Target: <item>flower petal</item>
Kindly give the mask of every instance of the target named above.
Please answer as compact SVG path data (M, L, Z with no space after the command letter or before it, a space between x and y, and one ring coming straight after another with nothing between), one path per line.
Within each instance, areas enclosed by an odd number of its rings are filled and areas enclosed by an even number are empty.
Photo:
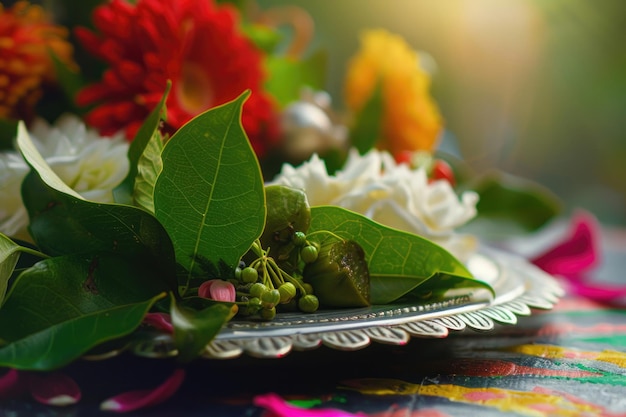
M349 417L364 416L366 415L361 413L355 414L336 409L305 409L294 406L288 403L275 393L268 393L266 394L254 396L253 404L270 412L264 417Z
M9 369L5 374L0 377L0 399L6 399L13 398L22 394L26 392L26 380L23 373L15 369Z
M53 373L33 374L29 374L29 389L33 398L42 404L58 406L66 406L76 404L81 398L82 394L80 388L74 380L65 374L54 372Z
M151 326L159 330L161 330L171 334L173 331L173 324L172 326L170 315L165 313L148 313L144 316L143 323L144 324Z
M236 289L232 283L219 279L214 279L203 282L198 289L198 295L201 297L208 298L219 301L234 302L236 297Z
M579 280L569 280L568 285L569 291L578 295L584 297L604 303L612 303L621 300L626 300L626 285L617 286L617 285L596 284L596 283L583 282L583 278Z
M126 392L113 397L101 403L100 409L106 411L123 412L127 412L156 405L168 399L175 394L184 381L185 375L184 369L178 368L173 373L164 383L152 390L139 390Z
M598 236L599 230L596 219L590 214L586 212L579 212L573 217L570 229L569 236L564 240L535 258L531 261L545 271L551 274L564 276L574 278L582 272L595 266L599 260Z

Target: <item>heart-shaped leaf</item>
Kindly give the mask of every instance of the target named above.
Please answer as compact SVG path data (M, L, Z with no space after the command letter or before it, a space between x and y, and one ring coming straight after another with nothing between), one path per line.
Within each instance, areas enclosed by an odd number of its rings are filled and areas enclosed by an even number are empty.
M409 293L421 285L429 282L429 287L440 288L457 288L461 286L469 288L485 288L494 293L489 285L475 279L463 264L443 248L428 240L419 236L384 226L364 216L339 207L322 206L311 208L312 221L307 236L314 236L314 232L326 230L346 239L352 239L359 243L365 252L370 274L370 301L374 304L388 304ZM446 278L437 285L428 281L437 276ZM323 236L322 232L317 236Z
M201 262L207 261L215 265L224 264L234 269L242 256L262 233L265 220L265 196L262 175L256 156L242 128L240 120L242 106L249 93L245 93L235 100L210 110L198 116L177 131L167 143L162 151L163 169L156 182L154 193L155 214L170 235L176 252L176 259L188 272L187 281L197 272Z

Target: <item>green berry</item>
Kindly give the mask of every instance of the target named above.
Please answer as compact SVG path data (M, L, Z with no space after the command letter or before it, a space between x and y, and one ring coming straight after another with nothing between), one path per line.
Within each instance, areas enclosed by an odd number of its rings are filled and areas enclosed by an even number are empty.
M319 307L319 301L316 296L311 294L307 294L298 300L298 306L300 310L306 313L312 313L316 311Z
M241 279L246 283L253 283L257 281L258 277L258 271L254 268L250 267L246 267L242 270L241 275Z
M318 250L315 246L311 245L307 245L300 250L300 256L303 261L307 264L313 263L318 257Z
M263 293L260 298L262 304L264 308L271 308L278 304L280 301L280 292L276 289L271 289L273 290L268 290Z
M261 309L260 314L260 315L263 320L269 320L267 321L274 319L276 315L276 310L275 306L270 308L265 308Z
M314 294L314 289L312 285L308 283L304 282L306 283L302 283L302 286L306 292L304 295L309 294Z
M280 303L286 303L290 301L293 297L295 297L297 291L295 286L293 283L289 282L285 282L279 286L278 290L280 294Z
M248 300L247 309L248 314L252 315L257 313L258 311L262 309L262 307L261 300L257 297L253 297Z
M296 231L292 237L292 241L294 245L300 247L305 245L306 241L306 234L300 231Z
M258 282L256 282L251 286L249 291L251 296L254 297L260 298L262 294L268 290L267 286L265 284Z

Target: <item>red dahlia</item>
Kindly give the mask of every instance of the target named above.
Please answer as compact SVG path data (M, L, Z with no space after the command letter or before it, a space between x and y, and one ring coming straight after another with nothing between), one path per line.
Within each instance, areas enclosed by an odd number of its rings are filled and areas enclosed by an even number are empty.
M263 90L262 55L249 40L238 31L238 14L230 5L215 5L212 0L138 0L134 5L122 0L113 0L96 8L93 17L97 34L85 28L76 28L76 36L86 49L109 65L100 81L81 90L77 97L78 105L98 104L86 117L88 123L98 128L104 136L124 128L128 139L132 138L147 115L160 100L168 80L172 80L172 90L167 101L167 124L173 131L198 114L235 98L248 88L253 92L244 106L242 118L243 125L258 155L262 155L277 138L273 101Z

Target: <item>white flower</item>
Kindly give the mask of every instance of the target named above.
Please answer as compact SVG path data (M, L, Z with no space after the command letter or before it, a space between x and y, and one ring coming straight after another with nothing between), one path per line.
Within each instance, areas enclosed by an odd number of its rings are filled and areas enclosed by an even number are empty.
M45 160L63 181L87 200L105 203L113 202L112 190L127 176L129 165L127 157L128 144L123 138L123 134L112 137L102 137L94 130L88 129L78 117L73 115L62 115L52 127L42 119L36 120L29 129L31 139ZM0 152L0 232L6 235L25 240L30 240L26 227L28 223L28 217L21 198L21 182L30 169L18 151L13 150Z
M273 182L305 190L310 205L335 205L360 213L380 223L391 227L420 235L441 245L461 259L466 259L469 254L475 250L476 240L472 237L455 234L454 229L460 227L476 215L477 193L465 191L459 198L449 183L443 180L430 182L423 168L411 170L407 164L397 164L389 153L373 150L362 156L354 148L350 153L343 169L333 176L329 175L323 161L316 155L299 167L295 168L287 163Z

